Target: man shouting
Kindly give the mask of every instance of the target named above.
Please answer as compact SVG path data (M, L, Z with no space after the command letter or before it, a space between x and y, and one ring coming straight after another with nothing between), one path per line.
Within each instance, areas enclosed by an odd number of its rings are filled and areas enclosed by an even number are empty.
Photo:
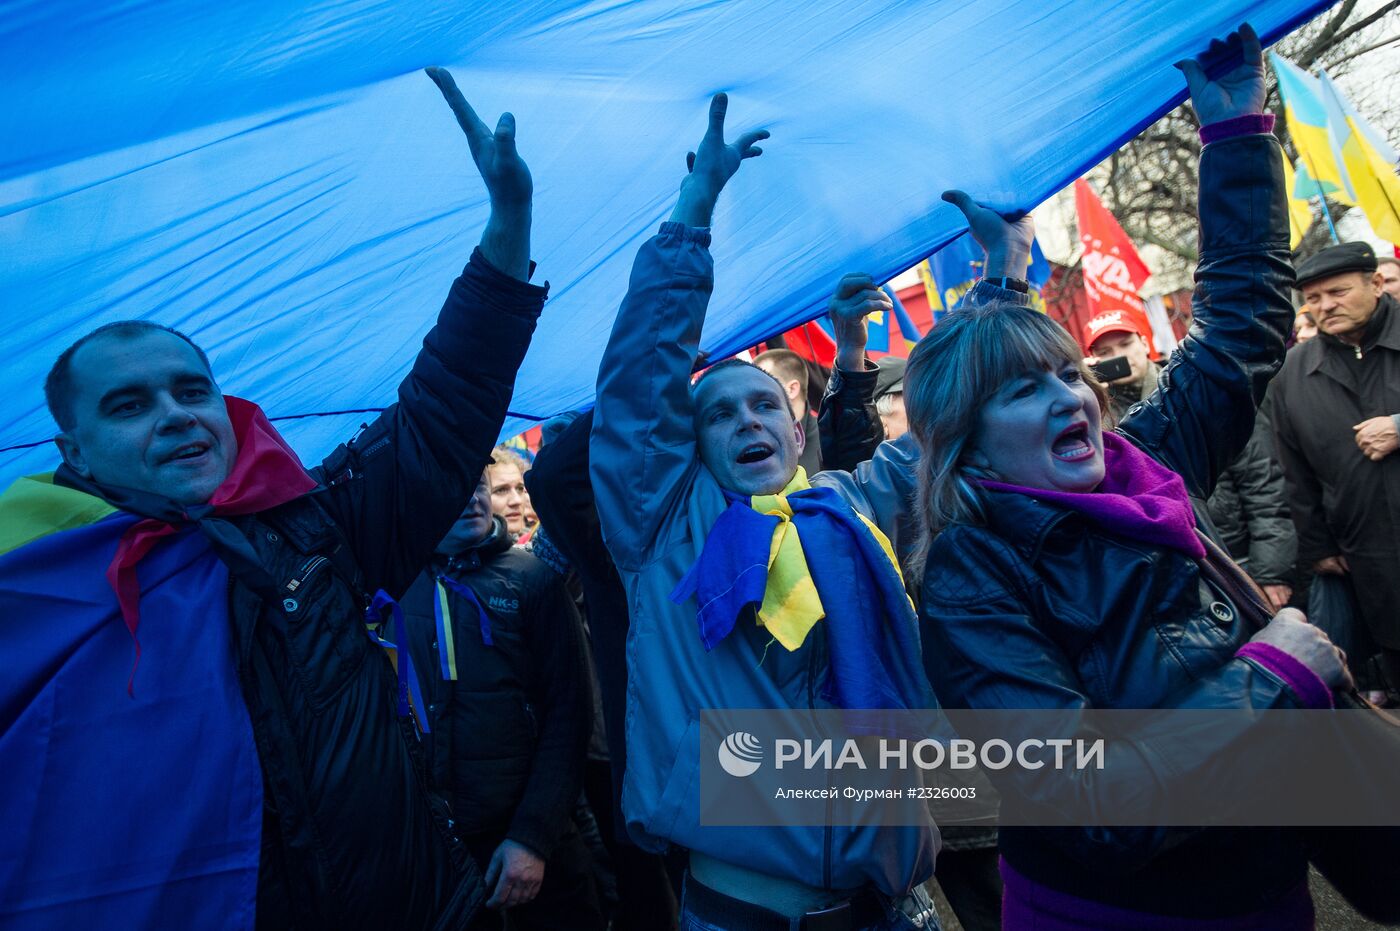
M0 690L0 923L7 927L276 928L455 928L467 925L481 898L481 883L419 771L405 681L364 631L365 592L403 593L470 497L496 438L546 291L530 284L531 176L515 149L513 116L504 115L493 134L477 117L445 71L429 69L465 132L492 206L486 229L391 406L357 438L308 474L255 403L223 395L203 351L185 335L146 320L110 324L84 336L57 358L45 386L63 462L55 473L21 479L0 498L0 648L6 668Z

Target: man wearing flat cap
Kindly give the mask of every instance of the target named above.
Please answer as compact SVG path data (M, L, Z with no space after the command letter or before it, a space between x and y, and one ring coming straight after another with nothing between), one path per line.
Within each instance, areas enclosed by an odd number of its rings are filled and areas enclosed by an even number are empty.
M1386 292L1371 246L1355 242L1332 246L1298 264L1297 285L1318 326L1319 336L1292 349L1270 390L1278 450L1284 468L1291 512L1298 531L1299 560L1318 572L1349 576L1367 629L1379 647L1380 667L1393 698L1400 683L1400 454L1400 301ZM1367 657L1351 657L1358 672L1366 669Z
M906 366L906 359L890 356L886 356L876 361L877 372L874 396L877 412L880 418L886 440L897 440L909 431L903 395L903 383Z

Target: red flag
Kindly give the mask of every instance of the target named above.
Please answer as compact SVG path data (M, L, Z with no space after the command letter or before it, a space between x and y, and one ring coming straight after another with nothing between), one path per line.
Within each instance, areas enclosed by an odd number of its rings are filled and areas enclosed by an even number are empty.
M786 332L783 337L787 347L805 359L827 368L834 367L836 349L834 340L814 320Z
M1150 353L1157 355L1150 322L1138 292L1151 274L1113 215L1105 208L1092 189L1082 178L1075 181L1075 196L1081 242L1083 246L1083 276L1090 317L1109 311L1121 310L1134 319L1141 333L1146 334Z

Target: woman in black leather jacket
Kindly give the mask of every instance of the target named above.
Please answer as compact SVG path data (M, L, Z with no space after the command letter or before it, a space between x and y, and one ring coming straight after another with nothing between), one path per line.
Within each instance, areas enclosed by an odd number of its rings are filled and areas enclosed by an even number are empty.
M1172 356L1153 395L1130 411L1114 431L1103 431L1104 395L1067 333L1043 315L1008 304L991 304L953 314L911 353L905 385L910 424L921 448L919 510L925 526L921 617L926 668L944 707L1011 709L1163 708L1254 709L1327 706L1347 677L1334 647L1296 611L1285 610L1254 637L1226 596L1207 587L1199 567L1206 554L1196 531L1187 494L1208 497L1218 475L1245 445L1268 381L1280 367L1291 316L1289 255L1280 148L1263 113L1264 83L1259 41L1247 25L1208 57L1234 56L1235 66L1216 80L1207 80L1201 59L1182 63L1201 124L1200 249L1192 331ZM1277 829L1149 828L1003 828L1004 919L1007 928L1312 928L1305 852L1293 836ZM1033 231L1028 218L1010 223L956 191L951 195L988 251L987 275L1016 275L1024 266ZM1168 783L1174 775L1145 755L1137 760L1144 786Z

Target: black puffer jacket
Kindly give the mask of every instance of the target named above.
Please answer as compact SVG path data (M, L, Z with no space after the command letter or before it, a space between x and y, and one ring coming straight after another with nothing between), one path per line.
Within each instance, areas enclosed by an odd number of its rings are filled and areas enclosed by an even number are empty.
M921 616L926 667L944 706L955 708L1264 708L1297 706L1298 700L1279 678L1234 653L1253 634L1233 611L1220 621L1206 606L1220 595L1205 587L1197 564L1185 554L1099 531L1074 512L1018 493L988 493L986 526L951 526L934 541L924 576ZM1291 316L1288 223L1284 208L1281 151L1272 136L1251 135L1214 142L1201 157L1200 250L1193 330L1171 357L1155 393L1128 413L1117 431L1182 477L1192 495L1208 496L1220 474L1245 446L1268 381L1279 368ZM1164 915L1242 914L1278 898L1307 875L1302 847L1283 832L1145 828L1069 829L1003 828L1001 849L1009 864L1034 881L1084 898ZM1154 768L1161 759L1202 759L1203 750L1182 736L1183 746L1160 748L1161 756L1127 752L1141 772L1140 785L1163 784L1174 777ZM1116 767L1122 747L1108 743L1109 766ZM1093 792L1091 777L1080 776L1083 792Z
M231 613L237 665L264 776L265 812L257 907L258 928L404 929L463 927L481 898L481 880L447 830L445 810L426 789L410 725L396 716L396 677L386 654L365 636L363 592L384 589L394 595L406 590L471 495L504 419L516 375L544 300L544 290L502 275L476 253L454 287L393 405L353 442L330 456L316 474L323 486L302 498L260 514L232 519L244 543L217 547L231 570Z
M1244 450L1223 472L1207 504L1210 516L1226 549L1259 584L1292 584L1297 551L1297 539L1287 506L1283 472L1275 455L1273 434L1265 406L1259 410L1253 432Z
M580 619L562 578L535 556L513 545L501 519L495 518L491 535L480 545L448 561L436 560L402 599L411 648L429 706L432 734L424 740L433 781L448 797L457 832L465 838L512 839L548 858L568 825L579 796L593 708ZM442 650L434 607L439 573L470 590L484 609L492 641L487 644L474 605L451 587L444 586L452 628L456 681L447 680L441 675Z

